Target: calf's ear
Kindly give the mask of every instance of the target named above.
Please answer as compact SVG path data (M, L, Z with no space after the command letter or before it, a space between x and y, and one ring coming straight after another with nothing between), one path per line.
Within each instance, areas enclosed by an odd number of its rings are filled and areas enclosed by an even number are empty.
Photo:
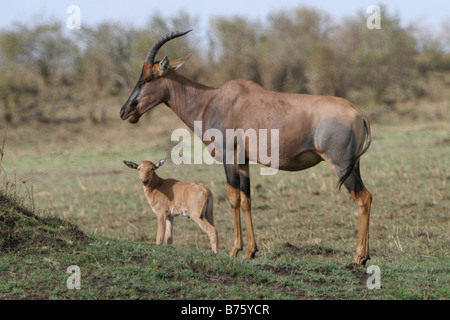
M155 165L155 169L156 169L162 166L166 161L166 159L162 159Z
M125 165L132 169L137 169L138 167L139 166L135 163L130 161L125 161L125 160L123 161Z

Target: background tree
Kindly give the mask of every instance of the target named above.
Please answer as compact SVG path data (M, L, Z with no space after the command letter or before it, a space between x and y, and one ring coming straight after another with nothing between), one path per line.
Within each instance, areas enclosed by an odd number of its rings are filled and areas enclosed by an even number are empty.
M210 48L214 51L211 57L213 58L212 62L215 75L213 82L217 85L234 78L243 78L251 80L261 84L261 73L259 61L261 53L259 49L260 43L265 40L262 37L261 24L256 21L251 21L243 17L237 16L230 18L223 18L219 17L212 20L210 31Z
M74 64L74 60L79 50L73 42L63 34L61 22L46 22L39 21L32 27L18 23L11 28L0 33L0 49L2 78L0 82L2 92L0 96L5 108L5 120L10 122L19 117L25 118L42 114L42 110L36 108L44 101L53 100L61 92L54 92L50 89L56 85L60 85L65 75L71 72Z
M274 77L272 80L274 90L294 92L300 93L305 92L320 94L331 94L333 80L334 58L331 50L329 36L330 31L333 27L331 17L327 14L318 10L310 8L300 8L292 12L282 11L269 16L269 38L273 42L271 46L276 54L275 59L271 59L271 63L281 62L280 69L274 73Z
M342 79L344 83L337 91L345 95L348 91L350 82L353 90L360 90L366 87L370 88L373 98L377 104L381 104L387 99L391 99L398 96L399 91L404 90L411 86L416 64L416 42L410 29L402 26L398 17L387 12L382 7L382 20L381 29L367 29L366 24L366 13L360 12L357 17L344 20L334 35L335 51L339 61L344 66L338 67L339 71L338 79Z
M300 7L294 10L282 10L271 13L265 19L255 20L242 16L212 18L207 32L195 32L167 44L156 59L160 60L166 54L172 59L182 57L189 53L194 55L181 71L188 77L206 84L217 86L231 79L243 78L255 81L268 89L287 92L335 95L346 98L358 104L382 106L386 101L416 99L431 94L421 87L437 74L445 81L445 74L450 71L450 24L445 22L439 32L433 32L420 24L404 26L397 15L389 13L385 7L381 8L381 29L367 29L367 15L364 11L336 22L327 13L311 8ZM51 121L57 116L94 119L93 123L105 123L106 105L123 102L135 84L145 56L151 46L161 35L174 30L199 29L197 18L181 11L171 16L156 12L143 27L128 26L120 22L104 22L93 26L85 25L74 33L68 34L60 22L38 19L29 24L18 23L0 32L0 109L4 111L1 116L7 123L30 120ZM78 111L87 109L89 114Z

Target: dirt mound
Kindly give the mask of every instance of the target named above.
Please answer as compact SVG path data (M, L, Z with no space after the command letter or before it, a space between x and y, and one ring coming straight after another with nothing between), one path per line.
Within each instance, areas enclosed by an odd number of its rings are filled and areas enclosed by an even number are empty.
M21 248L49 246L53 245L62 246L68 245L76 241L85 241L88 237L75 225L67 221L47 215L48 216L42 216L23 206L19 200L15 200L0 191L0 251L6 252L11 251L20 250Z

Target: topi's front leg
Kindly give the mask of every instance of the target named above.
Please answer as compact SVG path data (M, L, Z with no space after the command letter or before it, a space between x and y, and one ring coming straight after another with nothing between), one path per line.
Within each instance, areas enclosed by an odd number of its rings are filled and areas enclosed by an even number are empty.
M229 201L232 209L234 230L234 242L233 247L229 255L232 257L236 257L239 251L241 251L243 247L242 232L241 226L240 209L240 201L239 178L239 174L234 165L230 164L224 164L227 181L227 188Z
M245 221L247 230L248 242L247 251L244 257L248 259L254 258L255 254L258 250L257 249L252 220L251 209L250 181L249 172L249 163L240 165L239 173L240 179L240 206L244 214Z

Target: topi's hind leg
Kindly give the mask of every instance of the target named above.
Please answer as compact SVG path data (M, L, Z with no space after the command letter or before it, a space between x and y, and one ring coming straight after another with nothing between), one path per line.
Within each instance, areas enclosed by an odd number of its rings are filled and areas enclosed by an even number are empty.
M371 194L364 185L360 175L359 162L358 163L345 181L344 184L347 189L350 193L358 206L359 212L359 224L358 237L355 255L352 262L358 264L364 264L370 259L369 252L369 228L370 212L372 200L372 196Z
M370 212L372 200L372 196L371 194L364 185L360 175L360 166L358 161L346 179L343 183L352 196L358 206L359 214L359 222L358 237L355 256L352 261L353 263L365 265L366 261L370 259L369 252L369 230ZM321 155L333 168L339 177L340 178L346 174L350 161L348 161L340 165L333 164L326 155Z
M359 208L359 223L358 238L355 255L353 259L353 263L364 264L369 258L369 231L370 209L372 200L372 196L369 191L365 187L360 175L359 164L360 157L367 149L370 142L369 131L367 122L362 115L350 119L354 123L343 124L335 118L329 118L322 121L316 126L312 145L314 145L317 153L324 160L331 165L339 178L339 186L343 183L354 199Z

